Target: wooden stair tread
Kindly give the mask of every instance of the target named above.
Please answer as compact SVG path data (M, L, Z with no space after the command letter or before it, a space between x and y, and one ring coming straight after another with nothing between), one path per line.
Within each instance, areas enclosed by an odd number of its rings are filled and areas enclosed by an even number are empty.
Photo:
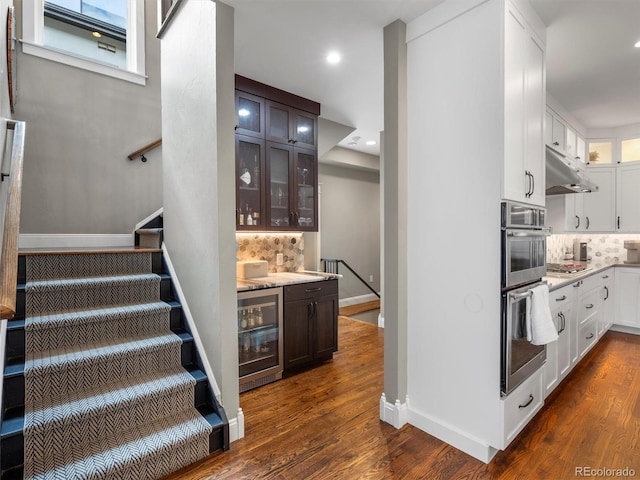
M19 249L18 254L22 256L53 255L91 254L132 253L155 253L162 252L162 248L153 248L133 246L125 246L121 247L67 247Z
M373 310L380 309L380 299L370 301L342 307L339 310L339 315L348 316Z

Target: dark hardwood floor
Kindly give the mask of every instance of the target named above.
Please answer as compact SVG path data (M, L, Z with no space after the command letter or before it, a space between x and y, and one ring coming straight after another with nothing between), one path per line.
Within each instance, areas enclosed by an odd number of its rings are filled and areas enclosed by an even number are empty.
M245 437L231 444L230 451L213 454L201 462L172 475L166 479L286 479L572 479L582 477L576 468L591 468L591 477L596 469L633 469L640 478L640 337L609 332L546 401L543 409L505 451L500 452L488 466L408 424L399 430L379 420L379 400L383 386L383 332L373 325L341 317L339 325L339 350L332 360L316 368L286 378L281 381L241 394L240 401L245 417ZM611 470L609 475L601 475L596 478L622 478Z

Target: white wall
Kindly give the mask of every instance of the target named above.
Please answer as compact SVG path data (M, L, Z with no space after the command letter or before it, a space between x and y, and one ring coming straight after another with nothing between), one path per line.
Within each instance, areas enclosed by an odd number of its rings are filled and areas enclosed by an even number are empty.
M235 186L229 179L234 178L234 128L226 128L234 122L233 9L219 2L196 0L185 0L162 38L162 94L164 213L165 243L203 344L205 353L221 391L223 407L232 422L239 411L235 263Z
M155 38L157 27L156 1L146 1L145 6L146 71L148 78L145 87L22 53L22 48L18 45L16 119L27 121L26 136L21 233L60 234L122 234L131 232L136 223L162 206L162 175L161 148L149 153L147 163L128 160L127 155L161 137L160 74L160 41ZM16 1L19 39L22 31L21 1Z
M321 232L321 257L343 259L362 277L368 282L371 274L374 278L373 283L368 283L378 292L380 288L380 192L379 173L375 171L366 171L320 163L319 168L319 180L321 191L320 218ZM339 265L340 272L343 276L339 283L339 295L340 299L372 294L357 278L342 265Z

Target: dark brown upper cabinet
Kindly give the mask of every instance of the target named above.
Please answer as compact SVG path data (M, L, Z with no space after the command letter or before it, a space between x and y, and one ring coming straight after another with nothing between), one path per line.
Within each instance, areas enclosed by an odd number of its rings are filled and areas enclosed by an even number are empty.
M317 121L321 108L318 103L243 77L236 75L236 230L273 231L318 231L318 194Z

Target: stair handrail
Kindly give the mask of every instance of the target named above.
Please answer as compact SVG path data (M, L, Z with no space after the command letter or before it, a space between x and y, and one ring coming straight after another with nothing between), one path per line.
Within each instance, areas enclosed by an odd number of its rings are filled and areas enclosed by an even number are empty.
M159 139L135 151L128 155L129 160L134 160L139 157L144 164L147 160L145 153L146 153L162 144L162 138Z
M18 250L18 242L21 206L22 182L22 177L24 154L25 130L25 122L11 120L7 120L7 130L13 130L12 148L9 166L9 173L1 172L2 182L8 176L8 190L4 212L4 218L2 238L2 245L0 253L0 274L2 281L0 296L0 319L4 320L13 318L16 310L16 297Z
M340 262L350 271L355 275L358 280L362 283L372 292L380 299L380 294L363 279L347 262L341 259L320 258L323 263L324 272L338 274L338 266Z

